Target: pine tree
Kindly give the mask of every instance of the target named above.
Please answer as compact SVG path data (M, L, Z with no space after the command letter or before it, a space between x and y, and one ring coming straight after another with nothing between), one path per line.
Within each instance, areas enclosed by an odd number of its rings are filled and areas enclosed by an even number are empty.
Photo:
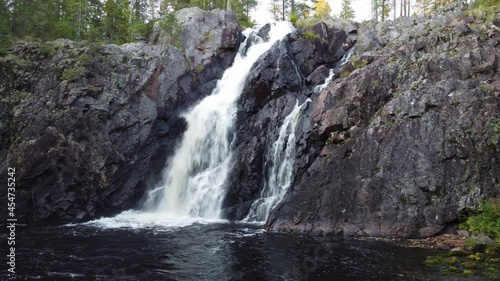
M10 14L5 0L0 0L0 55L4 55L8 50L10 46L11 42L10 21Z
M374 18L377 22L378 21L379 15L379 0L372 0L372 14L373 20Z
M130 25L129 18L130 13L128 0L107 0L104 9L106 16L105 15L104 29L106 37L112 42L119 44L130 41L129 34Z
M354 17L355 16L354 11L351 6L351 0L342 0L342 4L341 8L340 17L346 19L352 20Z
M379 0L379 5L381 21L385 21L389 16L390 12L390 6L387 0Z
M282 4L281 0L271 0L271 4L269 12L272 14L273 18L275 21L279 21L284 19L283 9L282 8Z

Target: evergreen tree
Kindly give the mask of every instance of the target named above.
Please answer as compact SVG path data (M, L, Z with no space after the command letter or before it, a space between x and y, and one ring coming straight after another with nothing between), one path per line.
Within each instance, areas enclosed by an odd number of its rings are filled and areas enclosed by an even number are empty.
M285 3L280 0L271 0L270 13L272 14L273 18L275 21L279 21L284 20L285 16L284 12L283 14L284 9L283 4Z
M8 50L10 46L11 42L10 23L10 14L5 0L0 0L0 55L4 55Z
M351 0L342 0L342 3L340 15L341 18L352 20L354 17L354 11L351 6Z
M104 29L106 38L112 42L119 44L129 41L129 31L130 27L129 16L130 13L128 0L107 0L105 4L104 11L106 15L104 22Z
M304 2L300 2L295 5L295 12L298 18L308 18L313 10L313 7L309 6L308 3Z
M381 21L385 21L389 16L390 12L390 6L387 0L379 0L379 7L380 13L379 11Z

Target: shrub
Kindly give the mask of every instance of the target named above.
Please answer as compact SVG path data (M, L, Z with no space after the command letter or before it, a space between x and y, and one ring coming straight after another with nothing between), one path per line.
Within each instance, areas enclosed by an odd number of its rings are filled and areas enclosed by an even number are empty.
M181 27L175 16L175 14L171 12L172 13L167 13L160 21L160 27L161 27L163 31L165 31L168 36L168 43L171 45L180 49L182 47L181 44Z
M320 36L317 34L311 31L305 31L304 30L303 35L301 39L305 39L304 38L308 40L319 39L320 39Z
M496 0L476 0L465 14L468 15L472 15L477 21L482 22L490 22L494 19L495 15L495 12L500 9L500 1Z
M299 18L297 14L293 13L292 13L289 18L289 20L295 27Z
M301 29L314 26L316 24L319 22L320 22L320 20L316 18L306 18L308 19L303 19L297 20L295 25L297 28L301 28Z
M40 50L40 54L44 56L46 58L52 57L56 52L56 50L52 45L46 44L41 44L39 50Z
M497 242L500 242L500 198L493 198L488 201L482 202L480 207L480 211L476 214L469 216L466 220L460 227L467 229L476 234L481 232L487 235L493 239Z
M0 34L0 56L2 56L8 54L10 48L12 43L11 36L8 34Z
M491 121L492 135L489 139L488 142L488 144L494 147L496 147L497 144L500 139L500 115L499 115Z
M76 67L78 68L72 68L64 70L62 74L62 78L65 80L72 81L82 78L84 76L85 72L84 68L80 67Z
M239 20L239 23L244 29L249 28L253 28L255 24L254 22L246 18L243 18Z

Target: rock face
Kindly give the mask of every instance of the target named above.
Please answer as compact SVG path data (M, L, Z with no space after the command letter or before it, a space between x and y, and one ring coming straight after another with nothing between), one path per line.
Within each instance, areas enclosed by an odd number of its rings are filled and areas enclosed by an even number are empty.
M200 73L200 79L204 82L214 81L221 76L223 71L232 64L237 51L242 40L242 29L239 25L234 12L216 9L211 11L204 11L197 7L181 9L175 15L178 27L174 27L176 35L172 36L172 31L162 29L160 22L156 23L150 37L150 44L170 44L179 45L192 69ZM203 87L215 87L213 82Z
M461 212L477 207L480 199L500 195L500 97L500 48L500 32L493 27L469 20L461 14L462 5L458 5L446 13L429 17L409 17L377 24L367 23L359 26L331 21L314 26L312 30L327 42L324 46L318 45L320 39L308 38L302 43L299 30L272 49L254 67L241 102L242 110L238 135L237 158L233 177L239 179L230 183L225 206L229 218L240 219L245 217L254 198L258 196L265 180L271 146L277 137L277 130L297 98L302 101L309 95L313 100L304 114L298 130L296 171L293 185L284 199L273 211L267 222L269 230L339 233L346 235L416 237L428 237L457 222ZM326 76L325 66L333 69L337 77L321 93L313 93L312 88ZM354 54L346 65L336 64L341 55L354 43ZM290 64L281 72L275 62ZM320 49L309 53L308 43Z
M282 202L275 207L267 221L270 230L339 233L350 235L428 237L456 224L461 212L477 207L480 199L500 195L500 33L495 24L484 24L463 14L463 4L456 4L430 17L411 17L380 23L357 24L342 20L330 19L296 31L277 43L256 62L246 82L240 101L234 143L234 161L223 206L227 219L244 219L265 184L272 159L271 153L282 123L296 103L312 98L298 123L294 182ZM241 29L232 13L216 10L209 13L192 7L175 14L179 25L179 49L164 44L174 39L156 24L149 45L141 44L94 46L62 40L41 45L34 43L18 46L10 56L0 58L0 181L6 182L7 167L16 167L16 214L23 221L77 221L114 213L132 207L139 202L147 186L154 185L185 127L180 113L211 92L225 69L231 64L241 41ZM322 91L314 89L329 76L331 68L335 75ZM264 26L258 34L267 37L271 26ZM6 190L2 189L1 197L6 201Z
M209 94L236 53L240 29L229 31L228 26L237 26L236 18L229 12L215 11L181 10L178 17L187 13L199 21L211 22L224 16L224 21L220 20L210 25L211 32L217 35L209 42L199 42L194 39L203 36L202 32L180 26L185 33L182 51L168 45L125 44L121 46L109 45L92 45L61 40L44 44L29 43L16 47L12 54L0 59L0 144L0 180L7 183L7 167L16 167L16 217L23 221L76 221L114 213L132 207L140 201L146 187L155 183L185 126L180 113L201 98ZM197 48L203 48L202 70L192 63L192 58L185 53ZM6 200L6 189L2 189L1 197ZM3 219L7 213L1 212Z
M297 30L273 46L269 51L265 53L253 67L243 91L238 116L238 130L235 143L236 149L235 153L237 161L231 175L228 193L223 204L228 217L234 219L241 219L247 214L252 202L257 198L264 183L267 169L271 164L269 160L273 142L277 139L281 122L292 110L298 100L301 104L308 97L303 93L306 89L306 79L314 69L322 65L333 66L342 56L345 52L342 44L346 39L346 33L340 30L328 28L323 22L304 30ZM304 131L310 131L312 127L311 121L306 119L299 126ZM306 148L304 138L297 147L300 156L300 151ZM321 34L307 38L305 34Z

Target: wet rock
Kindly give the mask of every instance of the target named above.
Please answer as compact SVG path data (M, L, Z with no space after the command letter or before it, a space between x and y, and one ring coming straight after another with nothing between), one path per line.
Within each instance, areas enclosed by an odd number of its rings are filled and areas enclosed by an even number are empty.
M457 230L457 234L461 237L469 237L470 235L470 233L466 230Z
M266 177L266 159L280 123L296 99L308 94L313 101L301 118L303 123L299 131L294 183L281 203L274 208L266 224L271 230L341 233L345 235L414 237L424 238L441 233L446 226L456 223L460 211L476 208L482 198L499 195L496 185L500 180L500 156L495 144L491 144L493 133L491 122L500 112L500 100L494 94L499 51L485 38L479 38L478 25L461 23L456 14L461 14L464 6L458 5L431 17L409 17L377 24L372 22L362 23L356 31L357 41L350 61L340 69L334 71L341 74L318 94L307 92L319 82L325 67L335 67L322 57L326 47L333 46L328 56L345 53L348 39L342 27L318 24L311 29L299 30L274 47L255 64L240 103L237 139L238 159L254 159L252 153L264 154L261 158L251 163L245 160L235 165L237 181L231 184L225 206L230 210L228 218L236 218L245 211L259 192ZM338 34L335 42L319 39L326 35ZM280 61L280 70L288 74L282 79L273 61ZM307 77L304 89L299 79L284 79L288 77ZM238 193L248 194L240 203ZM295 66L300 70L300 76L292 73ZM311 35L311 31L322 36L318 39ZM485 64L484 71L476 67Z
M239 27L233 13L221 11L206 12L194 9L177 16L181 19L188 17L197 20L188 24L201 29L194 31L183 24L185 52L168 45L125 44L120 46L95 44L89 45L63 40L47 43L57 51L52 57L42 56L38 43L28 43L16 46L12 55L0 61L0 179L6 181L7 167L17 167L16 217L21 221L36 222L61 222L85 220L111 214L138 206L146 188L158 182L163 168L185 128L185 123L181 116L183 111L211 92L223 72L231 63L239 43ZM194 71L189 56L195 56L198 63L203 65L203 71ZM213 40L201 41L205 30L213 35ZM208 27L200 27L204 19ZM7 193L1 192L0 197L5 198Z
M217 9L210 11L205 11L197 7L182 9L176 12L175 16L180 27L180 38L172 39L169 32L162 29L159 22L156 23L150 36L150 44L171 44L178 40L181 47L187 60L191 62L192 70L197 70L203 72L208 65L213 69L215 65L221 70L226 69L232 62L239 46L242 41L241 28L234 13L230 11L226 11ZM215 80L211 76L209 80ZM201 81L204 83L209 81Z

